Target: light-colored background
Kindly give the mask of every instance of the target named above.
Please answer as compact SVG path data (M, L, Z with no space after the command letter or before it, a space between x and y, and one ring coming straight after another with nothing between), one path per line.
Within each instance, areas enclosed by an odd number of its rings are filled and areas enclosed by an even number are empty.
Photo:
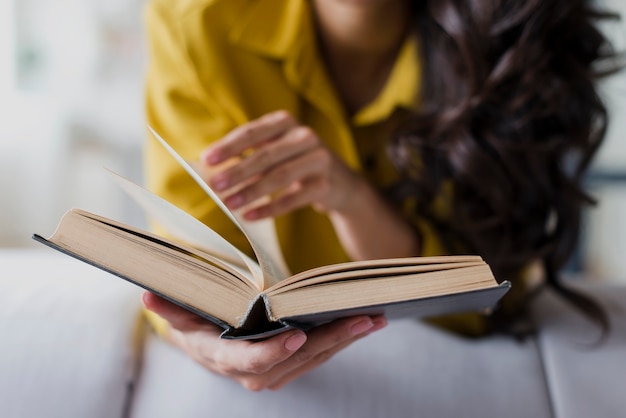
M139 211L123 197L101 167L106 166L138 182L142 182L141 149L144 135L142 102L143 81L146 59L142 29L141 12L144 0L0 0L0 247L31 247L37 245L30 237L35 232L45 235L50 234L66 209L76 206L142 225L144 221ZM583 243L572 265L599 281L626 281L626 141L623 137L626 132L626 74L620 74L602 82L601 91L611 109L611 124L607 138L594 167L597 174L588 185L600 204L586 214ZM624 50L626 27L623 23L613 23L605 27L619 50ZM622 0L603 0L610 8L626 15L626 3Z

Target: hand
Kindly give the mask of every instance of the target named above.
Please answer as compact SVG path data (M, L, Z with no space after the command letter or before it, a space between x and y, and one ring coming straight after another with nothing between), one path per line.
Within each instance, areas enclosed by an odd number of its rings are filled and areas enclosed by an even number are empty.
M214 167L226 162L223 167L210 172L208 183L224 197L225 204L232 210L245 207L243 217L250 220L281 215L298 208L310 205L321 211L340 211L355 203L352 198L366 181L351 170L324 145L310 128L301 125L286 111L278 111L259 118L235 129L205 150L200 158L203 163Z
M147 291L143 296L144 306L166 319L170 324L169 339L187 353L190 357L210 371L230 378L250 390L257 391L268 389L276 390L323 363L339 351L359 339L386 326L386 319L381 316L374 317L362 316L343 319L315 328L307 333L297 330L288 331L265 340L258 341L225 340L219 338L221 329L215 325Z

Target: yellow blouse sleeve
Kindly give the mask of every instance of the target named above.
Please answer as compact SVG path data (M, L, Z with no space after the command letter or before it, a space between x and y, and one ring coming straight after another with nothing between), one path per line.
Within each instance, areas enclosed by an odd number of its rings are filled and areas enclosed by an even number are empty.
M142 315L148 323L152 328L157 335L164 339L167 339L167 334L169 325L167 321L155 313L146 309L143 309Z

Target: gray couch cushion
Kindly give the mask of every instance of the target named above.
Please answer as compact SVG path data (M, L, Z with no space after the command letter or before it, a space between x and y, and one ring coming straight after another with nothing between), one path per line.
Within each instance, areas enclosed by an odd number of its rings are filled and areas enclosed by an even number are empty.
M128 389L134 377L136 358L132 343L140 307L139 296L136 288L101 271L50 250L0 251L0 280L0 416L10 418L42 417L53 418L99 418L121 417L128 402Z
M137 387L131 417L136 418L182 417L327 417L440 417L531 417L538 418L551 416L550 407L537 347L532 339L522 344L506 338L493 338L475 341L461 339L415 321L395 321L383 330L355 343L322 366L277 392L250 393L227 379L213 375L198 366L173 347L155 337L148 339L142 373Z
M574 309L552 293L544 292L535 303L534 311L541 326L541 330L538 341L544 361L547 381L553 404L555 416L559 418L605 418L626 417L626 287L606 285L600 286L582 286L577 286L587 292L603 305L612 318L612 331L607 341L603 345L593 346L598 339L599 330Z

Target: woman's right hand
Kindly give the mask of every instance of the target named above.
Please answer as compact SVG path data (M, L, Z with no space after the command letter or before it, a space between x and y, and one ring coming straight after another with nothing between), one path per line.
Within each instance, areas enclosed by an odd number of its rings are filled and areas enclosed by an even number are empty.
M360 316L342 319L316 328L306 333L299 330L291 330L261 341L235 340L226 340L219 337L222 330L217 326L190 312L147 291L143 296L143 302L146 307L168 321L170 325L168 336L171 342L179 347L193 359L210 371L230 378L250 390L279 389L296 378L322 364L336 353L358 339L384 327L388 323L383 316Z

